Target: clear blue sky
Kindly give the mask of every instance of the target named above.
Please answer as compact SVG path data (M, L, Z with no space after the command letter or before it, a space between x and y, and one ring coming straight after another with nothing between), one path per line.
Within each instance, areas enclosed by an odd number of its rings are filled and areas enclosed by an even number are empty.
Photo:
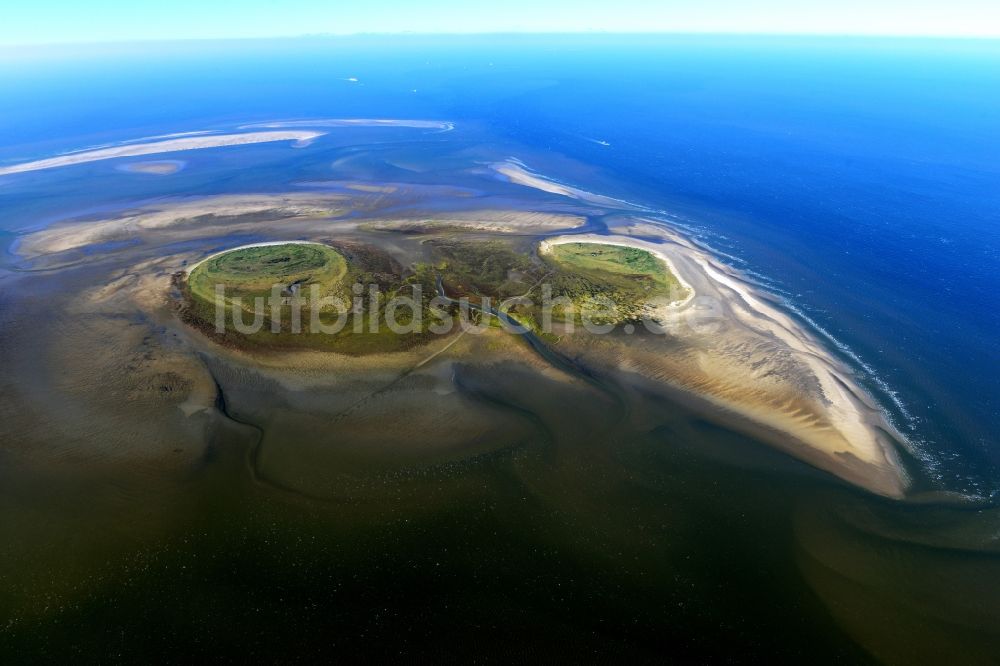
M141 0L8 0L0 12L0 45L204 38L280 37L322 33L334 34L419 32L424 33L635 31L656 32L818 33L847 34L971 36L1000 37L1000 0L603 0L503 0L475 5L467 0L353 0L163 0L154 3Z

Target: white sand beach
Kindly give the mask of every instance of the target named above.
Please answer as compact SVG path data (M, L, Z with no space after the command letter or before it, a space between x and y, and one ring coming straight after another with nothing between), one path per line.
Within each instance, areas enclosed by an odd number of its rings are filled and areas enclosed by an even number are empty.
M890 425L876 402L857 384L849 368L829 352L807 328L788 315L733 270L688 241L659 225L642 223L642 236L657 235L663 239L662 244L625 236L570 235L542 240L541 252L557 244L587 242L627 246L647 250L664 261L690 293L677 311L689 310L709 298L714 302L713 311L721 316L722 326L705 331L695 326L670 326L669 335L684 346L685 352L658 356L649 350L623 350L617 361L622 369L672 385L762 427L755 432L795 456L879 494L901 498L909 481L887 433L905 441Z

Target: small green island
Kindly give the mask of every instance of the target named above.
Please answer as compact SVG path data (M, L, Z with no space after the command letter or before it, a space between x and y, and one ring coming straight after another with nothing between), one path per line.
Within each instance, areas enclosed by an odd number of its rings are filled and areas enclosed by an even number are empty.
M583 242L554 245L551 252L552 260L571 273L611 285L622 291L636 295L672 297L685 291L676 276L665 266L663 262L648 251L634 247Z
M216 285L224 285L229 307L233 297L251 301L256 297L269 297L274 284L283 284L287 295L317 285L325 295L340 292L348 271L346 259L330 246L316 243L290 243L254 246L234 250L211 257L199 264L191 271L188 281L191 294L197 300L214 304Z
M428 302L434 293L423 293L417 305L421 312L418 326L401 335L384 326L371 326L372 320L385 321L387 304L398 296L414 297L417 277L407 275L392 257L375 246L347 243L335 246L318 243L290 242L237 248L206 259L191 269L183 285L182 315L189 323L222 344L254 351L312 349L356 355L402 351L430 340L429 324L441 319L441 313L429 312ZM393 319L406 327L413 321L412 309L395 308Z
M573 304L574 316L578 319L581 312L588 312L596 323L616 324L637 321L652 315L651 303L671 303L681 301L690 293L662 259L647 250L638 247L591 242L568 242L556 244L542 244L542 255L552 270L552 287L554 295L568 298ZM571 316L562 308L554 308L554 315Z
M182 286L185 318L206 334L227 345L257 350L316 349L354 355L403 351L428 342L447 327L449 333L460 313L456 300L465 299L471 304L466 314L474 323L500 324L483 309L503 308L513 320L555 344L559 338L543 327L545 322L581 324L584 316L597 325L637 322L653 313L650 303L679 301L688 292L661 258L642 248L591 242L567 242L549 246L510 240L473 240L444 236L423 241L429 259L404 268L386 252L373 244L296 242L264 244L238 248L209 257L191 269ZM551 316L545 316L546 297L552 299ZM389 316L406 330L385 325ZM435 296L445 296L445 303L432 303Z

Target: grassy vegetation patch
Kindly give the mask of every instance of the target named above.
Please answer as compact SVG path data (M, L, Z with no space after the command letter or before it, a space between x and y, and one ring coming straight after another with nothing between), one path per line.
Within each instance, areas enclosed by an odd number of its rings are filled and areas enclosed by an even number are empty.
M347 263L343 256L331 247L318 244L289 244L242 248L221 254L200 263L190 274L189 283L192 294L197 298L214 303L216 285L225 285L227 297L235 296L247 298L269 295L273 285L278 284L290 292L293 288L301 291L318 284L325 295L338 291L347 273Z
M401 351L431 341L428 327L440 321L437 313L428 311L428 302L434 295L434 276L426 272L404 277L402 267L387 253L376 247L358 243L341 243L336 246L291 243L238 249L211 258L195 268L181 288L186 297L181 313L187 321L218 341L229 346L261 350L314 349L356 355ZM420 313L420 325L404 333L393 332L385 325L387 304L396 296L415 296L417 283L424 292L414 301ZM310 296L315 287L319 296L339 299L340 308L323 305L312 312ZM217 328L219 309L216 303L217 284L225 285L224 331ZM235 317L249 326L261 312L264 318L263 326L255 332L240 331L233 324ZM413 321L412 309L396 307L393 312L395 321L404 326ZM273 285L278 285L277 311L272 312ZM313 328L313 314L325 328ZM293 326L297 307L299 326ZM339 322L338 331L329 329Z
M544 257L553 270L551 279L553 294L569 299L573 305L572 309L560 306L553 308L553 316L557 319L578 319L585 311L594 323L619 323L627 321L637 321L651 314L650 305L651 301L678 301L686 296L686 290L670 271L666 263L649 251L633 247L595 243L580 242L554 245Z
M682 299L685 291L663 260L642 249L593 243L569 243L555 246L540 258L524 240L428 238L431 260L406 270L384 250L374 245L347 241L332 245L291 243L238 249L212 257L195 268L181 287L187 296L184 311L186 319L222 343L258 349L316 349L358 355L399 351L430 342L444 319L454 320L459 311L455 304L432 307L439 277L448 296L482 304L488 296L494 307L506 302L509 314L539 334L547 318L543 309L545 288L558 303L551 311L553 320L618 324L650 316L654 299ZM216 285L225 285L225 331L217 326L220 310L216 303ZM315 289L320 298L338 299L340 306L321 305L312 313L309 298ZM264 325L255 331L246 330L262 313ZM407 330L388 328L390 318ZM400 297L406 297L409 303L399 308Z
M448 295L455 298L466 297L473 302L489 296L494 305L512 296L528 296L534 303L513 305L509 312L529 328L537 329L543 315L542 288L547 284L556 303L552 309L553 321L580 321L583 314L595 323L619 323L640 320L652 314L651 302L680 300L686 296L686 290L664 261L648 251L633 247L582 242L556 245L540 257L514 240L432 239L426 242L433 248L434 264L426 270L441 276Z
M682 286L663 261L648 251L632 247L582 242L556 245L552 247L550 256L561 268L579 275L591 276L600 281L610 283L621 289L652 296L672 297L683 293Z
M529 251L519 251L509 242L494 240L463 240L435 239L428 242L433 249L434 269L440 274L449 295L456 298L467 296L472 302L486 295L494 300L523 294L540 276L543 267L535 261Z

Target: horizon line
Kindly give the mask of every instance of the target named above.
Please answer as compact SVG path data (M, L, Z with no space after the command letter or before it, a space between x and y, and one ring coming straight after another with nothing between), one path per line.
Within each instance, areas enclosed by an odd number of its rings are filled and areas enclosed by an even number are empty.
M528 37L557 36L562 37L585 36L709 37L845 39L872 40L924 40L981 42L1000 41L1000 34L968 35L958 34L907 33L772 32L710 31L631 31L624 30L608 31L594 29L565 31L552 30L437 32L408 31L394 32L363 32L341 33L328 32L279 35L200 37L168 37L152 39L121 39L97 41L0 42L0 49L56 47L88 47L155 44L238 42L325 39L435 37L453 38L470 37Z

